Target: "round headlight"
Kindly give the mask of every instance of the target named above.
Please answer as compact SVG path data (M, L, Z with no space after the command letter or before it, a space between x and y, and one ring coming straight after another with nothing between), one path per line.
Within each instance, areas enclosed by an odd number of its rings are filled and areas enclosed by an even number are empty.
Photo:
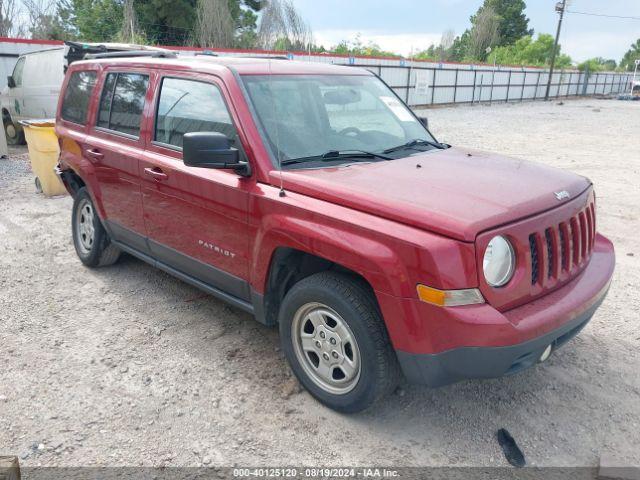
M488 284L493 287L499 287L505 285L512 277L515 267L515 256L513 248L507 239L502 236L495 236L489 243L486 248L483 260L483 269L485 278Z

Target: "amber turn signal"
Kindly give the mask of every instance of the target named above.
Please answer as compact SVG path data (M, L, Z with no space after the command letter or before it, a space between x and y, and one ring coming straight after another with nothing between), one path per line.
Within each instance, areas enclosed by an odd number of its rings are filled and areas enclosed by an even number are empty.
M441 290L421 284L417 284L417 290L418 298L424 302L443 307L458 306L484 303L484 299L481 293L478 289L446 290Z

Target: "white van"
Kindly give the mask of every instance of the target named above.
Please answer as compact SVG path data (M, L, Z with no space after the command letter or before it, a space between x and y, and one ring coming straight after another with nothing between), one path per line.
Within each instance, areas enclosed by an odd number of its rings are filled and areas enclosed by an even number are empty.
M8 144L12 145L24 143L24 135L18 122L25 119L33 119L54 118L56 114L57 102L64 76L64 48L60 47L21 55L18 60L11 75L7 79L8 86L1 93L0 100L2 111L2 116Z
M58 99L67 66L75 61L81 60L88 54L141 50L166 51L161 48L141 45L113 43L83 43L67 41L64 46L40 51L27 53L20 56L11 75L7 79L8 86L0 93L0 103L7 141L9 145L25 144L24 135L19 121L29 119L47 119L55 117Z

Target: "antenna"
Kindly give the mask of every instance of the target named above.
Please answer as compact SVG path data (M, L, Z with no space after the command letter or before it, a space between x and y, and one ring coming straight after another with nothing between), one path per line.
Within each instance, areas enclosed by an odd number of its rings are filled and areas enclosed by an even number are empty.
M278 171L279 175L280 185L280 189L279 196L283 198L286 194L283 185L282 167L280 151L279 133L278 122L276 118L276 110L272 87L270 85L269 91L275 128L275 136L277 164ZM268 61L269 77L272 78L272 67L271 63L272 61L271 57L269 57Z

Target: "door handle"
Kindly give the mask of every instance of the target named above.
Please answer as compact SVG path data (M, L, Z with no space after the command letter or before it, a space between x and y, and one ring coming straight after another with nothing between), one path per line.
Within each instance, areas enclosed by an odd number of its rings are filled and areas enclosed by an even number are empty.
M165 173L160 169L156 167L152 168L148 167L144 169L144 173L149 176L153 178L157 181L163 181L168 179L168 175Z
M85 151L86 155L94 159L99 160L100 160L104 158L104 154L103 154L99 151L95 149L88 149L86 150Z

